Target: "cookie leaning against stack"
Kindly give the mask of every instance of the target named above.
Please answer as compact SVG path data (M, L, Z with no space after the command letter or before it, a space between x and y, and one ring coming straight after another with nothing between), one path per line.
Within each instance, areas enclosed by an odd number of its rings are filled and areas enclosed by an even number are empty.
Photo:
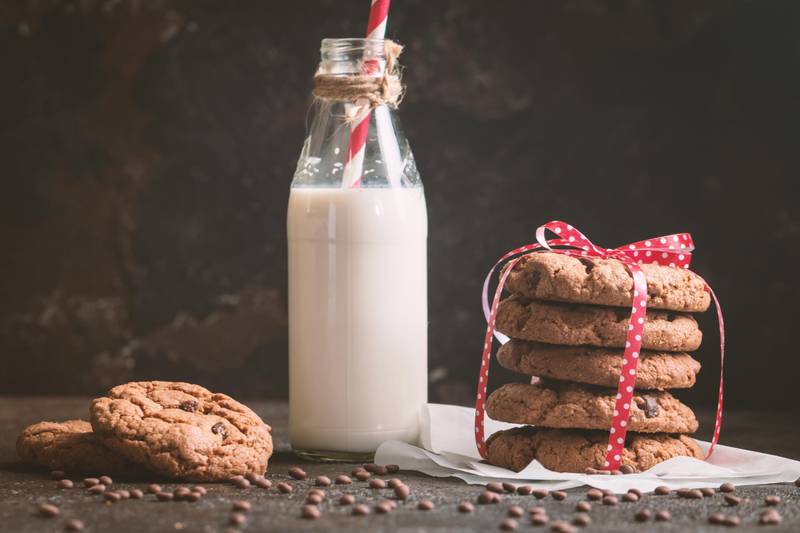
M226 395L212 392L198 385L176 382L151 381L129 383L115 387L104 397L95 399L90 406L91 423L78 420L61 423L43 422L26 428L17 440L18 454L24 461L42 466L74 472L129 475L153 473L165 477L191 481L211 481L228 479L235 475L264 474L272 451L270 428L250 409Z
M511 338L496 354L501 365L516 372L544 379L536 384L509 383L488 396L486 412L494 420L531 425L495 433L486 443L489 463L519 471L535 458L550 470L576 472L603 467L624 350L633 295L633 279L623 264L617 260L570 256L553 253L535 253L521 259L510 273L505 287L512 294L499 304L495 328ZM647 280L648 304L634 394L622 463L642 471L675 456L702 457L697 443L686 435L697 430L698 423L692 410L665 390L692 387L701 365L686 352L698 349L703 337L693 317L685 313L705 311L711 303L703 280L687 269L647 264L641 266Z

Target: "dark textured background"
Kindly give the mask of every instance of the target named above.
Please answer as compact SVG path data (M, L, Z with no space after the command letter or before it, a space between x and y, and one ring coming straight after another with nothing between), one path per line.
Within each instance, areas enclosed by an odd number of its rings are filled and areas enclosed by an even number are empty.
M285 397L287 380L285 208L290 180L303 138L310 83L321 37L361 35L369 2L30 1L0 3L0 393L91 393L128 379L187 379L242 396ZM425 181L430 213L430 358L432 399L468 402L475 381L483 330L478 291L486 268L505 250L531 240L534 227L554 217L570 221L608 247L672 231L692 231L699 248L693 267L714 285L725 307L728 328L727 391L731 406L797 408L798 353L795 347L800 212L798 208L800 84L800 3L789 1L615 1L515 2L394 0L389 35L405 43L407 95L400 113ZM697 387L682 396L697 404L714 404L717 369L715 324L710 313L702 322L707 339L698 356L706 366Z

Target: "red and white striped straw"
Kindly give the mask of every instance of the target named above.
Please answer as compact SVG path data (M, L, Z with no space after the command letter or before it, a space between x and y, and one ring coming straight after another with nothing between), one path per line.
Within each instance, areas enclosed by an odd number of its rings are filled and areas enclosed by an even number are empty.
M342 188L360 188L363 171L363 164L367 134L369 128L371 113L365 102L356 102L356 111L359 107L366 110L361 112L362 116L357 115L351 124L351 129L347 157L343 171ZM371 0L371 4L366 34L366 39L384 39L387 22L390 0ZM373 61L368 61L363 68L368 72L372 72L379 66Z

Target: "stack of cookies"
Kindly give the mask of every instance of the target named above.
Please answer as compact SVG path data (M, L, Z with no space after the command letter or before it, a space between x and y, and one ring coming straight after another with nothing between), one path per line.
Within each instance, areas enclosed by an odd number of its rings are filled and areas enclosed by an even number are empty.
M633 293L633 279L624 265L617 260L570 256L554 253L537 253L521 258L509 275L506 286L511 295L500 303L495 328L511 338L496 354L501 366L521 374L542 378L534 383L510 383L499 388L487 398L487 413L493 420L526 425L493 434L486 444L489 463L518 471L534 459L553 471L580 472L603 469L626 340ZM626 440L622 460L627 470L644 470L675 456L703 457L697 444L689 435L699 426L693 411L666 390L693 387L700 365L689 353L700 346L702 335L694 318L688 313L705 311L711 302L702 279L687 269L642 263L641 268L647 279L648 305Z
M89 421L41 422L26 428L17 439L17 454L26 462L47 468L79 473L130 476L136 477L148 474L189 481L205 481L226 480L236 475L264 474L272 449L271 428L252 410L224 394L213 393L198 385L178 382L150 381L128 383L112 388L107 395L94 400L89 407Z

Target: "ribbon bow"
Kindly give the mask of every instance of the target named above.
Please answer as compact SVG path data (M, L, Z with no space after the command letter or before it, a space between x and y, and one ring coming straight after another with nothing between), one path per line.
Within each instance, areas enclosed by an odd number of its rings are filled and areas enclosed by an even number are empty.
M498 306L506 279L518 261L530 254L546 251L578 257L585 256L604 259L613 258L623 263L633 277L633 299L626 342L609 437L608 449L603 468L610 470L619 469L627 431L647 308L647 285L646 278L639 265L643 263L662 265L689 269L694 246L690 233L680 233L643 240L616 248L604 248L596 246L586 236L571 225L561 221L551 221L539 227L536 232L537 242L519 247L504 254L490 270L483 284L482 299L483 308L487 323L475 408L475 437L478 450L483 458L487 457L484 433L484 420L487 380L494 336L502 343L508 342L508 337L494 330ZM715 303L720 330L720 353L721 357L719 390L714 432L707 456L711 455L718 441L722 418L723 395L724 325L722 311L715 294L704 279L705 286ZM491 279L498 267L508 260L501 272L490 308L488 302L488 290ZM544 235L547 230L556 234L556 238L548 240Z

